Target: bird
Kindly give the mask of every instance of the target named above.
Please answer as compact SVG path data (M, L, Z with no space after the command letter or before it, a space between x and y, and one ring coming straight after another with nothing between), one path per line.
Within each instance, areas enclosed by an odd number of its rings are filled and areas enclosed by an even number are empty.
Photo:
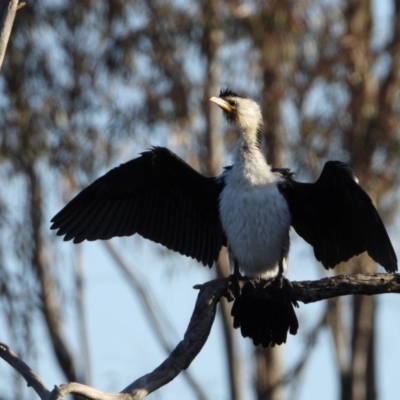
M240 328L242 336L251 338L255 345L272 346L286 342L288 332L295 335L299 327L294 308L298 304L291 299L291 284L286 277L290 244L290 231L291 227L313 248L315 257L328 270L356 255L366 252L389 273L397 272L397 258L384 225L368 194L362 189L348 164L340 161L327 161L318 179L312 183L298 182L290 169L273 167L268 163L261 150L260 142L263 126L263 118L258 103L247 96L239 95L228 88L223 88L218 95L209 100L219 107L228 121L238 127L240 134L233 152L233 163L223 169L218 177L206 177L198 172L167 148L154 146L133 159L109 171L80 192L60 211L51 219L53 229L67 241L71 240L75 243L138 234L181 254L192 258L210 267L217 261L222 247L227 246L233 276L269 280L272 296L261 299L254 295L253 285L245 285L241 293L236 293L232 311L234 328Z

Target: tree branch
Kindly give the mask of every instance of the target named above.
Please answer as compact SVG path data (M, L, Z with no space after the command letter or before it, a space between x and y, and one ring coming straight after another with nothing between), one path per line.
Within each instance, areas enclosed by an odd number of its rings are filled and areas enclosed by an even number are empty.
M11 32L16 13L18 8L21 8L18 4L18 0L2 0L0 3L0 70L2 65L7 46Z
M306 304L335 297L350 295L373 295L389 293L400 293L400 274L386 274L374 273L360 274L343 275L339 275L315 281L310 281L292 282L294 289L293 296L295 300L300 301Z
M15 352L11 348L5 344L0 342L0 357L3 359L19 373L26 381L28 386L30 386L34 389L41 399L46 399L50 393L43 382L41 380L27 364L19 358Z
M28 366L7 346L0 343L0 357L6 361L24 377L29 386L33 387L42 400L59 400L68 394L78 394L90 400L139 400L171 381L181 372L188 367L201 350L208 337L215 318L217 304L222 296L226 296L231 278L222 278L194 286L199 292L194 311L183 339L164 362L152 372L138 379L119 393L113 394L105 393L87 386L71 382L57 387L50 393L42 382ZM293 282L293 300L309 303L340 296L349 295L372 295L388 293L400 293L400 274L368 274L341 275L316 281L309 281ZM269 295L260 287L265 286L266 281L250 280L259 290L254 291L257 297L263 298ZM249 282L249 278L242 281Z
M179 337L167 316L166 316L162 307L155 297L146 289L148 286L144 280L138 274L133 268L129 268L115 247L108 241L102 242L109 254L113 259L117 267L123 275L127 284L129 284L141 303L146 317L155 335L158 339L163 350L169 355L173 348L171 344L173 337ZM206 395L201 387L189 371L184 371L183 375L189 385L193 391L198 400L206 400ZM170 333L171 339L167 341L166 332Z

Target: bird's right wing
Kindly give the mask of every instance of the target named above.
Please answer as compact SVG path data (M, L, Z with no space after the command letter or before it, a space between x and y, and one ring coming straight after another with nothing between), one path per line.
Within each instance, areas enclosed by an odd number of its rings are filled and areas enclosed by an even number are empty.
M284 181L280 186L280 190L286 199L288 203L292 218L292 225L300 236L313 246L316 259L321 261L325 268L334 268L337 264L365 251L389 272L397 272L397 258L383 223L369 196L357 183L348 165L338 161L329 161L325 165L320 177L315 183L311 184L297 182L290 179Z
M168 248L201 261L205 265L211 266L218 259L219 251L226 241L219 218L219 196L224 184L222 179L204 177L166 148L156 147L141 154L141 156L113 169L98 179L81 192L73 199L51 220L52 224L51 229L57 229L57 235L64 236L64 241L73 239L76 244L86 240L109 239L116 236L128 236L137 233Z

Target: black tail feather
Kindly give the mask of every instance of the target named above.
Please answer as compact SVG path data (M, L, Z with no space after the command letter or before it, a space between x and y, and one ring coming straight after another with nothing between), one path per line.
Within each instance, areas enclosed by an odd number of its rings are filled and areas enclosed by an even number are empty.
M253 341L255 346L260 344L264 347L279 345L286 342L288 332L294 336L297 332L299 326L294 307L297 303L285 301L281 298L272 296L271 297L261 298L255 295L256 289L250 282L244 286L240 295L236 297L231 313L234 319L234 328L240 328L243 337L250 337Z

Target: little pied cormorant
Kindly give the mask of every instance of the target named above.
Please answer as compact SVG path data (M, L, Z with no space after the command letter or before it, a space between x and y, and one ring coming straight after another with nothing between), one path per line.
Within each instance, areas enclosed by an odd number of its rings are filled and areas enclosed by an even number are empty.
M348 165L338 161L328 161L316 183L299 183L287 169L274 169L266 161L260 150L259 137L263 121L259 106L250 98L239 96L227 88L210 100L221 108L228 120L238 125L242 133L235 148L233 165L224 169L221 175L215 178L202 176L167 148L155 147L132 160L113 169L84 189L53 218L51 228L58 230L57 234L76 243L86 240L109 239L116 236L128 236L137 233L172 250L193 258L211 267L218 258L222 246L228 246L231 267L249 277L282 278L287 269L290 226L314 248L315 257L328 269L365 251L389 272L397 271L397 258L385 228L370 198L357 183ZM252 338L254 343L265 346L284 343L288 332L297 333L298 323L291 301L263 300L238 295L232 309L235 327L241 327L242 334Z

